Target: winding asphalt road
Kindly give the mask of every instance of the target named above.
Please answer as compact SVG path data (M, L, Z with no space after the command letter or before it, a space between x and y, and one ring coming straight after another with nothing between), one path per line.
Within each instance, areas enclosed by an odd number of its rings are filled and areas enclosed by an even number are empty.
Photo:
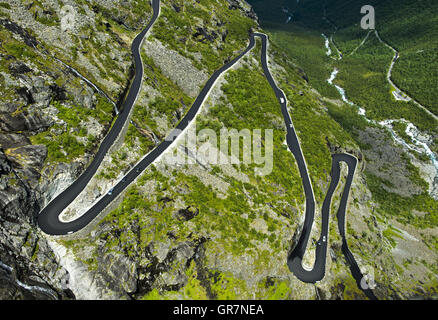
M81 176L70 186L58 196L54 199L42 210L37 218L39 226L44 233L51 235L67 235L78 231L82 229L86 226L106 207L138 177L152 163L170 147L173 143L182 133L196 116L203 102L219 77L236 63L254 47L255 43L255 36L251 36L248 48L238 56L216 71L207 82L191 107L187 113L166 139L162 142L139 162L112 190L112 194L106 194L101 198L83 215L79 218L69 223L64 223L59 220L59 217L62 212L84 189L96 172L105 155L117 137L128 118L129 113L134 103L139 92L143 75L143 66L140 55L139 49L142 43L144 36L157 19L160 8L160 0L153 0L154 14L152 20L143 32L136 37L132 46L132 52L134 56L136 69L136 74L123 108L111 130L102 143L95 158L91 164Z
M345 233L345 214L350 190L358 159L348 154L334 154L331 175L331 183L323 205L321 237L316 248L316 260L312 270L305 270L302 266L302 259L306 249L314 219L315 205L314 195L306 164L299 141L287 108L287 100L285 94L276 84L269 70L267 53L268 37L261 33L255 33L251 35L248 47L238 56L216 71L207 82L187 113L168 137L140 161L112 190L111 194L106 194L101 198L81 217L69 223L63 223L58 219L61 213L84 189L96 172L104 157L116 139L126 122L140 90L143 74L143 65L140 54L140 50L144 37L159 16L160 8L160 0L152 0L154 13L151 21L148 25L135 39L132 45L132 51L136 69L136 73L122 110L110 131L103 141L92 163L76 181L46 206L37 217L39 226L48 235L65 235L79 231L86 226L141 174L151 164L166 151L196 117L204 101L218 78L254 48L258 36L262 42L262 49L261 60L265 75L273 90L280 104L287 130L287 143L296 160L302 180L306 199L306 210L304 226L298 243L288 258L288 267L301 281L313 283L324 278L327 251L329 219L331 199L340 179L340 171L339 162L345 162L349 167L349 173L337 216L341 235L343 240L342 250L350 266L352 273L359 285L363 277L357 264L348 248ZM371 290L364 292L371 298L375 298Z
M325 275L326 259L327 255L328 243L329 222L331 201L340 179L340 162L344 162L349 166L348 175L337 214L338 226L342 239L342 250L359 288L371 299L377 299L372 291L361 287L363 276L348 246L345 229L345 217L349 194L358 161L356 157L348 154L333 154L332 159L331 182L324 201L322 209L322 218L321 235L317 243L315 264L311 270L306 270L302 265L302 260L306 250L312 227L314 221L315 205L314 193L299 140L287 108L287 100L284 93L277 85L270 72L267 60L267 49L268 39L266 35L257 33L255 35L262 39L262 51L261 60L265 75L275 93L280 104L287 130L287 142L289 150L293 153L297 163L301 177L306 198L306 204L305 221L301 235L297 244L288 257L288 264L290 271L294 273L297 278L304 282L310 283L314 283L323 279Z
M78 231L87 225L96 216L95 211L87 213L77 220L71 223L66 224L59 222L59 216L64 209L83 191L98 169L106 154L117 138L124 126L129 116L131 110L136 100L141 87L144 69L141 57L140 50L142 44L145 36L158 18L160 11L160 0L152 0L153 14L152 19L146 27L134 40L131 47L132 54L134 58L135 68L135 76L133 80L128 94L123 104L122 109L112 127L110 131L104 139L99 148L93 160L81 176L71 185L49 203L40 213L37 218L39 227L46 233L50 235L63 235Z

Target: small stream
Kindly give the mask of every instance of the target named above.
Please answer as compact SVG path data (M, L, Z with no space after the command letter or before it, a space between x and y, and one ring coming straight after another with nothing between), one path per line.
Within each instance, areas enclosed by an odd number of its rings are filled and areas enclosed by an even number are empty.
M422 133L412 123L404 119L395 120L395 119L380 121L371 120L366 117L366 111L362 108L356 105L346 97L345 89L335 84L334 81L339 72L338 68L334 68L333 72L327 82L335 87L341 96L343 101L349 105L358 107L358 114L365 118L367 122L385 127L391 134L395 141L407 149L426 154L430 159L436 170L436 173L433 186L433 190L431 195L434 199L438 199L438 162L437 155L429 148L432 138ZM412 139L412 143L407 142L397 134L393 128L393 123L402 123L406 125L405 133Z
M56 294L53 290L43 287L39 286L34 286L28 285L24 283L17 279L14 275L14 269L0 261L0 270L1 270L5 271L6 275L6 276L11 282L15 283L20 287L28 291L33 292L39 292L45 294L43 295L49 296L56 300L58 299L57 295Z
M324 34L321 35L324 37L325 41L325 46L327 50L326 55L330 57L331 57L332 51L330 45L330 41L328 37Z
M102 90L98 87L92 82L86 78L78 71L74 68L65 63L61 60L53 56L54 59L65 67L69 70L76 76L80 78L84 81L90 86L98 93L103 96L113 105L116 115L118 115L119 111L115 102Z

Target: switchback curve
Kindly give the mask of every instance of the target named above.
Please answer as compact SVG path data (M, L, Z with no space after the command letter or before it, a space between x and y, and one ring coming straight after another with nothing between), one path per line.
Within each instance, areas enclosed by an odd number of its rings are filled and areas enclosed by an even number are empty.
M302 180L306 198L306 211L304 227L299 242L288 258L288 265L290 269L301 281L313 283L322 279L325 273L325 265L327 250L328 226L331 198L338 183L340 175L339 162L346 162L349 166L349 174L342 198L338 216L339 227L343 240L343 251L351 267L352 272L359 284L362 279L362 275L347 245L344 227L346 206L351 185L358 159L348 154L333 155L332 181L323 206L323 218L322 233L316 252L316 260L314 268L309 271L302 268L302 259L306 248L314 218L315 206L314 195L307 168L300 144L287 108L287 100L285 94L276 84L269 70L267 53L268 39L267 35L260 33L255 33L251 35L248 47L238 56L216 71L207 82L186 115L182 119L166 140L162 142L139 162L113 189L111 193L104 196L79 218L69 223L64 223L59 220L60 213L80 194L96 172L105 155L113 144L126 122L140 90L143 74L143 66L140 53L140 47L147 32L153 25L158 17L160 10L160 0L152 0L154 13L152 19L145 29L133 40L132 49L136 69L136 73L123 108L109 133L102 143L93 161L83 174L70 186L52 201L42 210L37 218L39 227L48 235L65 235L76 232L84 228L144 171L151 164L162 154L166 151L196 117L201 106L218 78L255 47L255 37L262 39L262 49L261 60L265 75L273 90L280 104L287 130L287 143L296 160ZM374 298L371 289L367 296Z

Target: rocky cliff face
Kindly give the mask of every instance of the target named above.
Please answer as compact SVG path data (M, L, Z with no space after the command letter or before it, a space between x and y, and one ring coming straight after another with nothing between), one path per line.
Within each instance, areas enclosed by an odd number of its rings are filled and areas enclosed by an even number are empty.
M35 224L34 217L47 202L66 187L83 171L94 152L97 143L104 137L114 115L114 105L120 103L131 76L132 64L129 49L132 38L146 23L151 10L149 5L142 5L141 14L131 14L137 9L136 2L101 1L85 4L73 1L9 1L0 7L0 89L2 96L0 107L0 274L1 287L0 299L55 299L74 298L73 293L68 289L70 276L60 265L44 237L39 232Z

